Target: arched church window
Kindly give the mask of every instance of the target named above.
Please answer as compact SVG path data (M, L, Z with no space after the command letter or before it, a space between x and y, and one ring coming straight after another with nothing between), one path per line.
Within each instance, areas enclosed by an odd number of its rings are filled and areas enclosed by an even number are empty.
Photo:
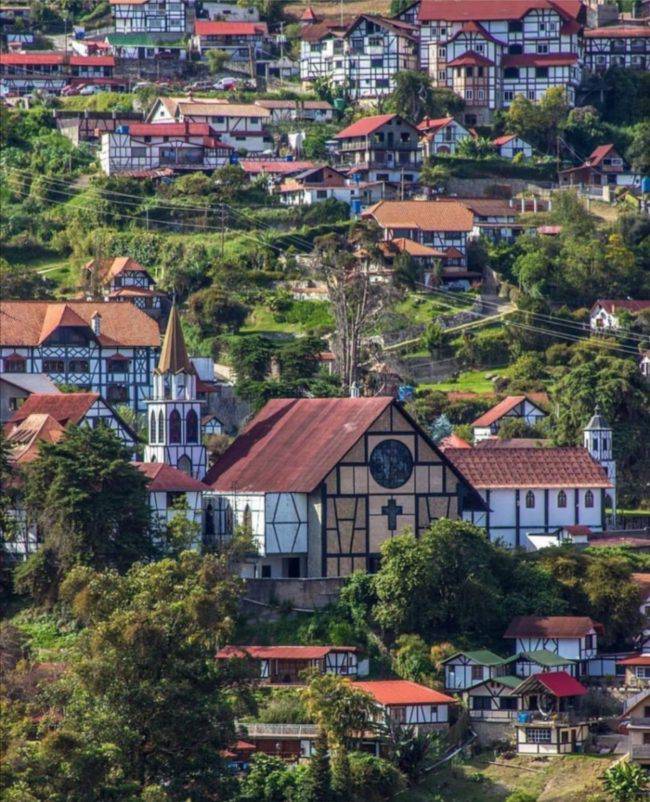
M186 419L186 439L188 443L198 443L199 439L199 431L198 418L197 413L191 409L187 412Z
M177 465L178 469L184 472L190 476L192 472L192 464L190 458L186 455L182 455L179 459Z
M607 442L608 442L606 437L603 437L602 442L602 447L603 451L607 451Z
M591 490L587 490L585 494L585 507L588 508L593 508L594 504L594 495L592 491Z
M156 442L156 432L157 434L156 425L156 418L155 413L152 409L150 416L149 423L149 440L152 444Z
M169 443L180 443L182 440L182 425L180 413L177 409L173 409L169 417Z
M567 496L565 490L560 490L558 494L557 504L558 508L567 508Z
M593 440L593 450L596 451L598 450L598 439L594 437Z
M161 409L158 416L158 443L165 443L165 420L164 415Z
M250 506L247 503L244 509L242 522L243 526L248 532L252 532L252 514Z
M530 508L531 509L535 507L535 494L531 491L527 491L525 499L525 504L526 508Z

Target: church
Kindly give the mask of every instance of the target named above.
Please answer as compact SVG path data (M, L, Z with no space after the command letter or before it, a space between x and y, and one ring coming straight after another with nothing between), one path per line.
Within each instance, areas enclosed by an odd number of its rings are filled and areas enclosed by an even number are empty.
M377 571L382 543L407 529L419 535L438 518L460 519L468 510L485 511L485 504L461 471L437 447L411 417L390 397L361 398L271 399L209 471L204 481L211 489L206 495L206 513L213 517L209 525L217 538L231 536L237 524L251 530L260 555L244 566L244 576L265 578L331 577L346 576L357 570Z

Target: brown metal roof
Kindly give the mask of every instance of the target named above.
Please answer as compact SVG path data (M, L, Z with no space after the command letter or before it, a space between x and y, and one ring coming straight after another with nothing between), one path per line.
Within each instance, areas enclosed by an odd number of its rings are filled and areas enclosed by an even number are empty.
M513 619L504 634L504 638L540 637L545 638L571 638L582 637L594 630L601 635L604 631L603 626L589 617L583 616L552 616L548 617L534 616L518 616Z

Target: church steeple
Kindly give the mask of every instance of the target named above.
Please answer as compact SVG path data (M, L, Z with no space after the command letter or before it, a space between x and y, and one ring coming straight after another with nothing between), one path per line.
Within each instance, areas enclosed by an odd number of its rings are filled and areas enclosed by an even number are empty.
M608 493L613 511L613 522L616 522L616 463L613 456L613 430L602 414L598 405L596 405L592 416L583 430L583 440L584 446L592 457L603 466L613 487Z
M145 449L145 462L164 462L180 469L200 480L204 476L206 469L206 454L201 435L201 406L203 402L197 399L196 384L196 371L187 353L178 309L174 305L169 316L158 365L154 372L153 396L147 403L149 416L148 443Z

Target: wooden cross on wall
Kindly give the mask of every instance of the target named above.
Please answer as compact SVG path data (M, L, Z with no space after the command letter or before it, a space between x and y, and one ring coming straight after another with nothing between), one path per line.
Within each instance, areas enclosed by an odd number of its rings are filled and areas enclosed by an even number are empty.
M403 510L402 506L396 504L395 498L390 498L387 505L382 506L381 513L387 517L388 521L388 526L389 531L395 531L397 528L397 516L402 514Z

